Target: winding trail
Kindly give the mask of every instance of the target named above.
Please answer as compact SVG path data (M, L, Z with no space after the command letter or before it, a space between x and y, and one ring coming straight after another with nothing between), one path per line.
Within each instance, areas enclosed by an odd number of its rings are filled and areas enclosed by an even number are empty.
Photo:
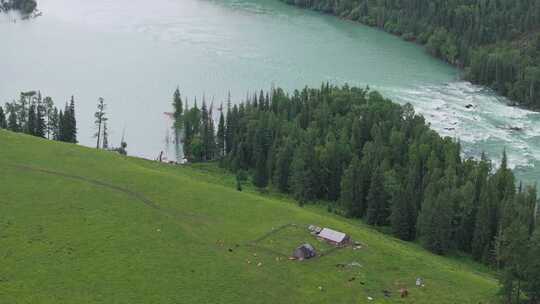
M48 174L63 177L65 178L83 181L88 183L103 187L126 194L140 201L149 207L157 210L161 210L161 207L143 195L134 191L111 184L97 180L81 176L66 173L45 169L33 167L25 165L16 164L12 166L20 169Z
M28 171L38 172L40 173L57 176L69 179L82 181L91 184L109 189L115 191L123 193L139 201L145 205L165 215L178 220L183 220L188 219L192 221L196 221L200 224L204 222L201 215L196 214L179 212L168 208L164 208L142 194L116 185L90 178L82 176L47 169L34 167L20 164L7 164L5 165Z

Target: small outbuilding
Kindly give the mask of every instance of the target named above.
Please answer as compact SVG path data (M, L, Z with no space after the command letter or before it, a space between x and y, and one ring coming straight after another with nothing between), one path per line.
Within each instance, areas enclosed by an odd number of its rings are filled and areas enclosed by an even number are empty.
M336 246L343 246L349 243L350 242L350 238L347 234L327 228L323 228L319 234L318 233L318 237L319 237L331 244L332 244Z
M319 227L314 225L310 225L309 224L308 229L312 234L317 234L321 232L322 228Z
M307 243L302 245L295 249L293 253L293 257L301 261L301 260L308 259L312 258L316 256L316 252L314 248L309 243L308 245Z

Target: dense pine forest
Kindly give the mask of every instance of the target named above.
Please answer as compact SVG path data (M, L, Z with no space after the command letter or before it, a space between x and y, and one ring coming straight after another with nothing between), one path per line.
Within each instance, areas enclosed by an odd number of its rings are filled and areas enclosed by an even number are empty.
M0 12L4 11L15 10L19 11L23 14L27 15L32 13L33 12L34 12L37 7L37 2L34 0L0 0Z
M213 105L208 105L204 99L200 108L196 100L191 107L183 100L178 90L174 93L175 127L182 139L186 158L191 162L219 160L221 165L241 176L250 176L254 185L261 189L271 189L292 195L300 204L325 203L330 211L349 217L362 219L368 224L386 229L402 240L417 241L434 253L443 254L462 252L469 254L475 259L500 270L503 275L503 291L509 302L525 294L535 304L540 298L540 229L536 229L537 202L536 189L518 184L504 157L500 166L496 167L483 155L479 160L462 158L460 144L451 138L441 138L409 104L401 106L382 97L378 92L348 86L338 87L324 85L319 89L304 89L289 96L279 88L267 93L262 92L233 107L230 98L225 108L221 107L217 127L213 119Z
M459 67L465 68L465 77L473 83L491 87L500 94L508 97L519 105L536 110L540 109L540 35L538 31L540 24L540 2L533 0L459 0L455 1L437 0L411 0L389 1L361 0L280 0L287 3L316 10L383 29L410 41L416 41L426 46L427 51L433 55Z
M75 114L75 101L73 96L65 105L63 110L56 107L52 98L47 96L43 98L41 92L37 91L30 91L28 92L22 92L18 100L6 104L4 108L0 106L0 128L9 130L15 132L20 132L35 136L64 142L77 143L77 128Z

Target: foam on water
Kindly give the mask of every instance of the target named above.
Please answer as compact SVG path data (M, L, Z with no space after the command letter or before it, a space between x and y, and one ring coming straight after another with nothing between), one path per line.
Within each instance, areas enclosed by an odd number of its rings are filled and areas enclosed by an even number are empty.
M487 153L491 158L499 162L503 150L507 151L510 166L520 172L525 170L532 171L539 164L540 156L540 113L530 111L514 107L509 107L506 100L483 88L476 86L464 81L455 81L440 85L420 86L413 88L381 88L400 103L411 103L422 114L435 130L442 135L458 139L463 143L465 154L477 157L482 151Z

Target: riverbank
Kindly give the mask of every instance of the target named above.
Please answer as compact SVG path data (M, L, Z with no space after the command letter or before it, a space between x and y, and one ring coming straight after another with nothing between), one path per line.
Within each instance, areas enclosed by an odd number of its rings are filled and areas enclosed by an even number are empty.
M540 114L506 106L503 99L490 91L458 79L460 71L426 54L422 48L370 27L342 21L332 16L298 10L278 1L244 0L205 1L195 0L172 1L158 0L150 11L145 3L126 0L115 1L49 0L38 2L45 15L30 22L2 23L0 31L4 47L0 49L3 68L10 72L0 75L0 104L18 99L18 92L38 89L49 94L59 105L69 100L71 94L77 97L78 140L82 145L95 147L93 116L98 97L103 97L108 105L110 142L119 145L124 128L130 154L154 160L162 150L170 160L175 156L174 146L166 139L172 123L163 113L170 112L174 88L179 87L192 107L196 95L199 107L204 93L209 103L213 96L215 109L225 101L230 90L233 102L244 100L247 92L279 86L292 94L294 89L306 86L319 87L322 81L337 85L348 84L363 87L367 85L399 103L411 103L439 134L460 139L467 156L479 156L483 151L498 164L503 148L507 150L511 167L516 168L519 178L531 183L540 178ZM506 126L520 126L524 131L512 131ZM35 45L47 45L45 50Z
M428 53L462 70L464 78L472 83L488 87L509 100L508 105L537 111L540 110L540 90L535 90L540 84L540 59L535 51L540 41L540 37L534 25L540 22L540 16L535 15L535 4L529 4L529 11L522 12L523 7L497 7L508 5L503 2L494 6L483 6L477 3L465 5L436 3L428 7L422 2L403 6L381 3L342 1L335 5L323 0L303 2L287 0L279 0L288 4L321 12L377 28L402 38L403 40L423 45ZM485 16L479 20L478 15Z

